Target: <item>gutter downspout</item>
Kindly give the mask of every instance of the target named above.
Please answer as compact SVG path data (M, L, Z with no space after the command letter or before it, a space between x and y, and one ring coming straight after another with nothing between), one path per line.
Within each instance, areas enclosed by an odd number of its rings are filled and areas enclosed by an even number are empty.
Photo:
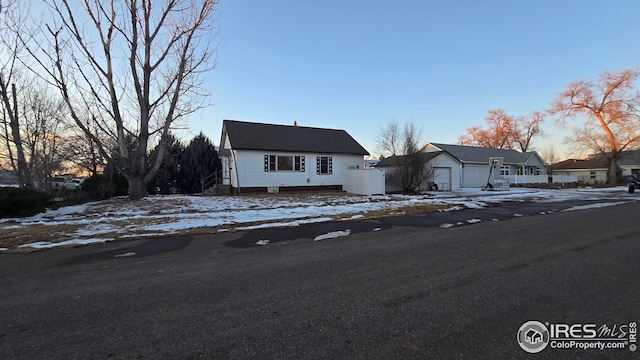
M237 154L235 150L231 150L232 155L236 178L237 186L237 193L239 194L241 193L240 189L240 185L238 172L237 159Z

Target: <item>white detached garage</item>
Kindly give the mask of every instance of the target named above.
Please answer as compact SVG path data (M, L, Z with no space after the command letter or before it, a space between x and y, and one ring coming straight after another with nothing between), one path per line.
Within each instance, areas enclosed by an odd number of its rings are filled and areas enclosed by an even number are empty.
M432 168L432 179L426 180L434 183L439 191L454 191L461 188L460 182L462 165L457 159L445 151L426 152L424 155L427 159L427 167ZM375 166L389 172L398 167L397 166L398 157L393 156L382 160ZM391 184L387 183L386 192L395 192L403 190L396 184Z

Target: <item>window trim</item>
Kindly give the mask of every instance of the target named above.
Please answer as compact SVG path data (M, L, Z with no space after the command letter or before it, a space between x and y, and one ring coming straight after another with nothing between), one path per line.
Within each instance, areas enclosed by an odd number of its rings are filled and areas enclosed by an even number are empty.
M264 172L305 172L305 156L301 155L290 155L264 154ZM280 169L281 162L277 159L281 157L291 158L291 169Z
M324 155L326 156L317 156L316 159L316 174L319 175L332 175L333 173L333 165L332 156L328 156ZM323 162L326 161L326 171L323 171Z

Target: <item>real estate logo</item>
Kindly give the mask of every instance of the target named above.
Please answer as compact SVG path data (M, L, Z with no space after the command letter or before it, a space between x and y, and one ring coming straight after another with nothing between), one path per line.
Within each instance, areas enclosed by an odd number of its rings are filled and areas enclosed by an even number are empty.
M555 349L597 349L602 351L610 349L627 349L633 353L637 350L637 321L618 324L574 323L575 324L541 322L537 321L527 321L517 331L517 340L521 348L528 353L538 353L548 347Z
M530 353L538 353L546 348L550 340L549 332L545 325L537 321L528 321L519 328L517 335L517 341L522 349Z

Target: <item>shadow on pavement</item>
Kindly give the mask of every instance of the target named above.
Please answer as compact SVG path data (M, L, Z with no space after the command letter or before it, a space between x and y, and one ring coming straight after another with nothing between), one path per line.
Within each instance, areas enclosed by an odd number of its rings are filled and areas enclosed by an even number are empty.
M130 247L87 254L73 257L64 262L63 264L73 264L89 262L100 260L134 257L144 257L177 250L185 247L191 243L193 237L189 236L176 236L174 237L170 237L153 239L139 245Z
M389 225L382 224L378 221L370 221L333 222L310 224L297 227L285 228L278 228L258 229L247 232L240 238L228 241L224 245L228 247L255 247L258 240L268 240L272 243L304 238L313 239L320 235L338 231L350 230L352 234L373 231L376 229L382 230L392 227Z

